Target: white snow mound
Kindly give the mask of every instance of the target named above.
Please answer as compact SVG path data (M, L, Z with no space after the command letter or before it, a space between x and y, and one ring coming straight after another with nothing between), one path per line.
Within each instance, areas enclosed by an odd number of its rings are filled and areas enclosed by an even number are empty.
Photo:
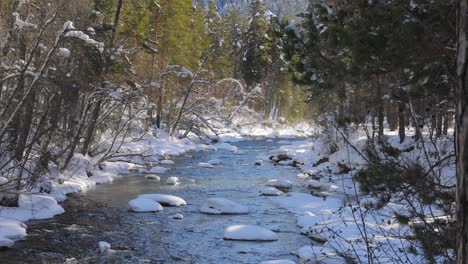
M163 207L157 202L151 199L145 198L138 198L130 201L128 203L131 208L132 211L137 212L158 212L163 210Z
M167 206L184 206L187 204L185 200L179 197L171 195L163 194L144 194L137 197L139 198L143 198L150 199L159 203L162 205Z
M229 240L255 241L273 241L278 240L278 235L272 231L268 229L259 226L241 225L234 225L226 228L224 234L224 239Z

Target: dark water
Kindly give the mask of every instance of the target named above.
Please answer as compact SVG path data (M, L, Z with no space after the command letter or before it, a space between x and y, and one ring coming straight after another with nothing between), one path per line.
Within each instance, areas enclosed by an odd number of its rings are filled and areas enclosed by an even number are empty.
M279 147L277 141L251 140L235 144L245 154L239 155L226 151L191 153L191 157L181 157L176 159L176 164L168 173L161 175L161 184L147 179L140 175L126 176L115 180L113 184L99 186L85 193L73 195L63 205L67 213L50 220L29 223L28 236L25 241L17 242L14 248L0 253L0 263L208 263L258 263L263 260L278 259L298 260L289 253L308 243L308 239L300 234L295 224L295 217L284 210L276 207L274 203L275 198L261 197L257 192L264 187L264 182L270 179L281 178L297 182L297 170L291 167L274 166L266 161L264 166L254 166L255 156L264 155L270 150ZM189 205L179 208L165 207L163 212L141 214L129 212L127 202L142 193L163 193L176 195L185 199ZM250 224L263 226L278 231L279 240L274 242L240 242L223 240L224 228L233 224ZM248 206L251 214L234 216L218 216L201 214L197 211L206 198L219 197L227 198ZM223 164L211 169L198 167L197 163L216 158L222 159ZM112 246L113 251L109 253L100 253L97 248L98 241L108 241ZM168 176L178 176L181 182L179 186L170 186L163 184ZM168 217L176 212L184 215L184 220L173 220Z

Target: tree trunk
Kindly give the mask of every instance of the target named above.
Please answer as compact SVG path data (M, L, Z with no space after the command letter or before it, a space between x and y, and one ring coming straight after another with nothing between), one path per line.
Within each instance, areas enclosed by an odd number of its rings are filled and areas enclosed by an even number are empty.
M379 75L377 77L377 81L376 100L377 108L378 128L378 136L379 140L381 140L384 134L384 106L383 99L382 82L383 78Z
M91 122L89 125L88 129L87 129L83 145L82 153L83 155L87 155L93 139L93 137L96 127L100 112L102 102L100 99L96 104L93 111L91 118Z
M398 126L398 107L397 103L393 102L388 102L386 105L386 111L387 120L389 127L390 130L393 131L397 130Z
M405 104L403 100L401 98L400 101L398 103L398 125L400 142L401 145L404 141L406 136L405 131L406 126L405 113Z
M443 115L445 111L444 111L446 107L447 103L446 102L441 104L439 103L437 107L436 118L436 137L438 138L442 135L443 119Z
M456 209L457 231L457 264L468 264L468 173L468 71L467 67L468 29L468 0L459 0L458 13L458 43L457 50L458 48L457 71L459 84L456 95L457 104L456 125L456 140L457 174Z

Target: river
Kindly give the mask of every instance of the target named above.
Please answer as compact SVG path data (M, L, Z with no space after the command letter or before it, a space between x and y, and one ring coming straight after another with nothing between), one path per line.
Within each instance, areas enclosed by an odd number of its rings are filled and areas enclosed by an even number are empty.
M117 178L113 184L98 186L86 192L73 195L62 205L67 212L50 220L29 222L27 240L17 242L13 248L0 253L0 263L198 263L205 264L258 263L263 260L280 259L298 260L290 252L310 243L309 239L301 235L295 223L296 218L285 210L277 207L274 197L259 196L259 191L267 180L278 178L289 180L299 185L298 170L288 166L275 166L267 161L263 166L254 166L256 157L280 146L278 139L271 142L264 140L247 140L235 144L243 154L238 154L225 150L192 153L175 159L176 164L168 173L161 175L162 179L159 183L146 179L141 175L128 175ZM155 213L134 213L129 211L127 202L143 193L162 193L176 195L186 200L189 205L179 208L165 207L163 212ZM273 242L252 242L228 241L223 239L224 228L234 224L246 224L259 225L277 231L280 240ZM206 199L215 197L227 198L249 207L250 213L246 215L208 215L199 213L198 209ZM198 162L205 162L212 159L220 159L223 164L212 168L197 167ZM112 252L102 254L98 249L98 241L108 241L112 246ZM165 185L165 179L170 176L178 176L182 184L175 186ZM168 217L176 213L184 214L184 219L178 221Z

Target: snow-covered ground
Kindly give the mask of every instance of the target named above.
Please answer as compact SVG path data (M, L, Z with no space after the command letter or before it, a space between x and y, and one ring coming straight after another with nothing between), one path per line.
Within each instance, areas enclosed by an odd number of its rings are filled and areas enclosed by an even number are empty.
M297 217L297 225L302 228L302 233L321 245L320 247L307 245L297 250L295 254L301 259L301 263L346 263L345 258L353 259L359 263L427 263L421 248L418 242L408 238L414 235L410 225L399 224L396 214L410 217L410 223L424 223L431 219L443 217L448 218L438 205L432 204L427 205L415 200L407 201L400 199L396 195L380 208L372 210L378 202L376 198L362 193L359 184L353 177L358 171L367 165L366 157L362 155L366 146L367 137L363 131L360 133L355 131L349 138L351 146L345 142L330 142L330 138L324 135L306 140L285 143L281 148L270 152L270 158L279 165L288 164L299 166L302 172L297 175L303 180L303 189L309 189L310 193L297 192L293 191L284 196L273 197L279 206L287 209ZM412 131L408 131L409 135L401 145L396 132L386 131L386 140L390 146L403 151L398 158L402 162L419 162L427 171L434 164L453 154L453 143L448 136L431 142L426 134L424 142L415 143L411 136ZM446 164L440 166L439 183L444 186L454 186L455 174L453 159L448 158ZM442 263L446 258L442 256L435 261ZM414 217L411 211L416 211L420 217ZM379 153L381 159L388 158ZM436 152L442 155L432 155Z

